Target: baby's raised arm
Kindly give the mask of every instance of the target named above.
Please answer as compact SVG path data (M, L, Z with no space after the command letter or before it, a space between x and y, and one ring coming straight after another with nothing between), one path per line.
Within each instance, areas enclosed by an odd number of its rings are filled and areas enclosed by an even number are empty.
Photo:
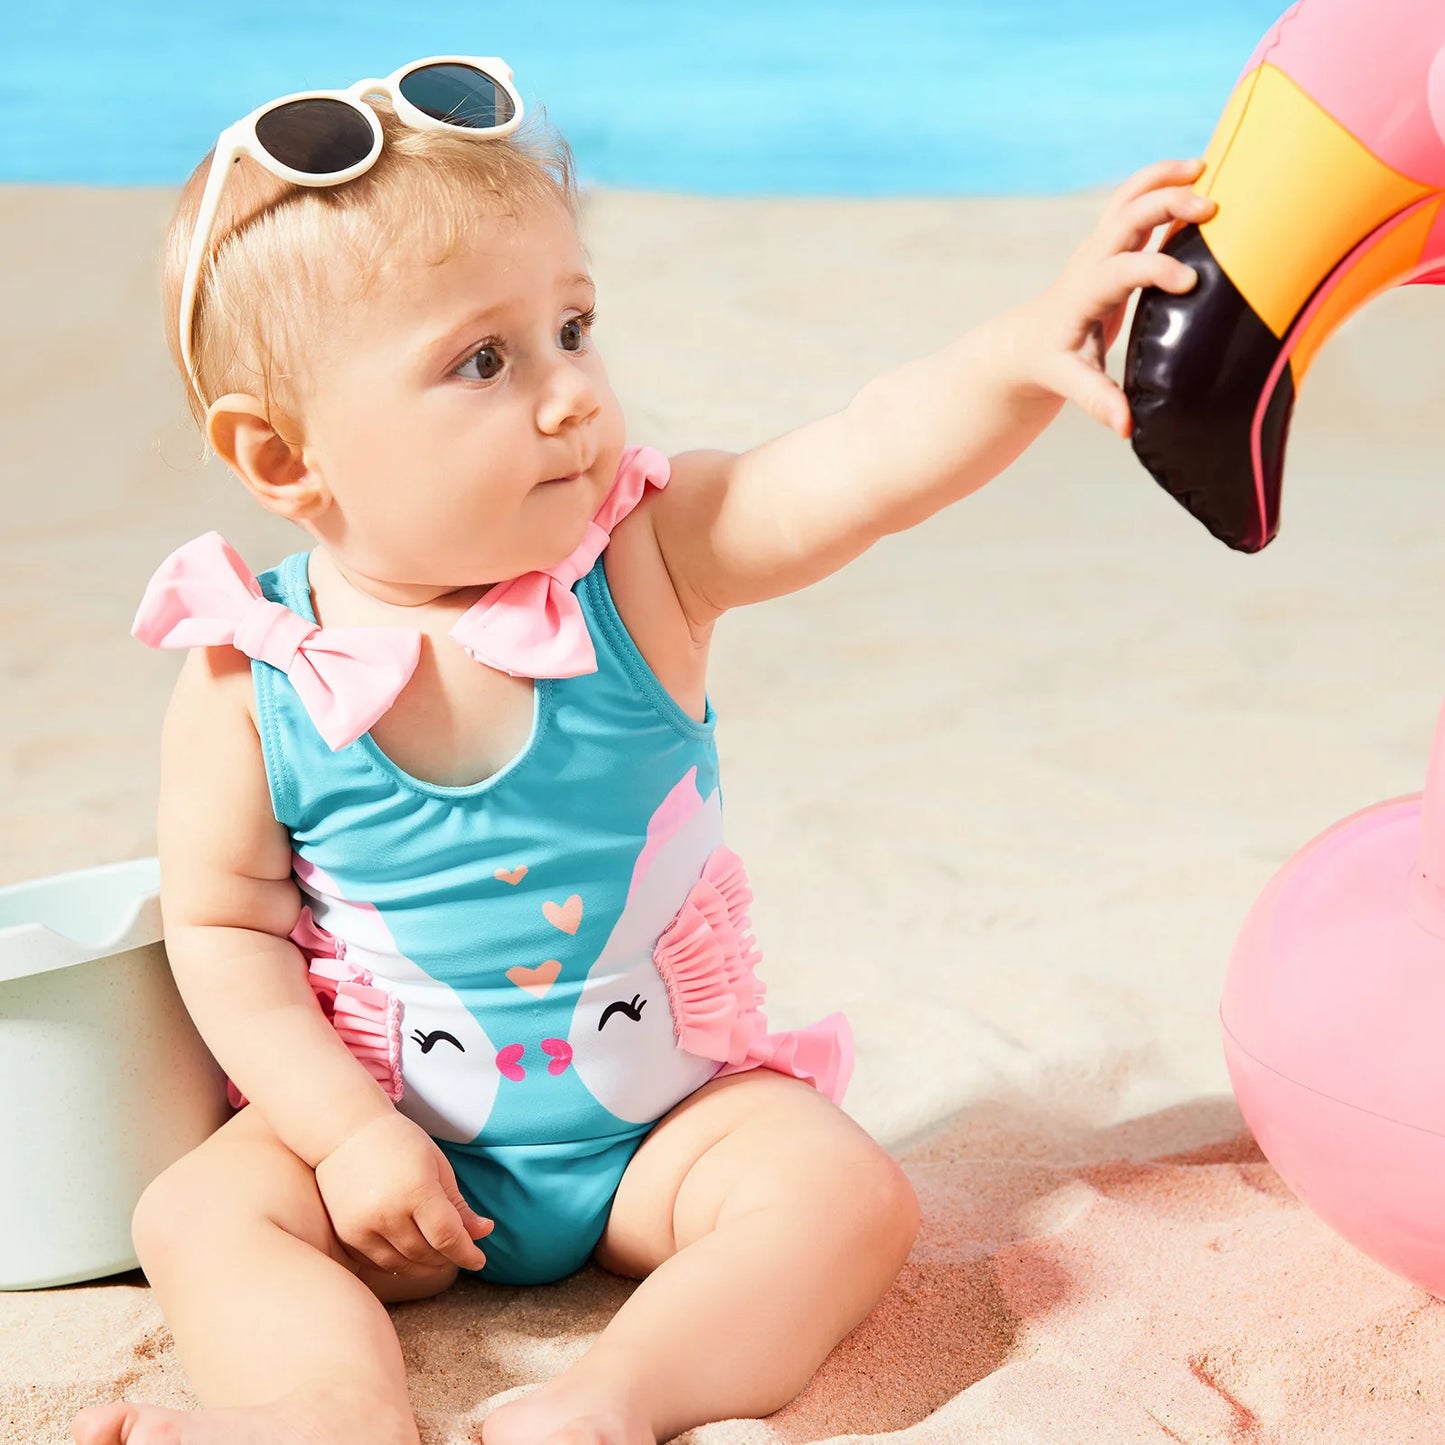
M492 1227L463 1204L450 1163L423 1130L401 1113L327 1020L309 985L305 957L287 936L300 917L301 894L293 879L290 836L272 814L260 742L250 711L250 660L231 647L195 648L187 655L163 727L158 836L166 946L175 981L196 1027L218 1061L282 1142L312 1168L338 1237L356 1255L393 1272L409 1262L479 1268L486 1258L472 1241Z
M1142 285L1183 293L1196 282L1192 269L1168 255L1141 250L1156 227L1166 222L1206 220L1216 206L1188 188L1202 171L1202 161L1164 162L1141 172L1116 191L1099 224L1051 286L1030 301L973 329L940 351L905 364L863 385L847 408L739 455L697 451L673 458L671 482L651 502L652 527L684 612L694 626L706 626L725 610L800 589L832 573L889 533L909 528L982 486L1011 463L1053 419L1066 398L1074 400L1101 422L1127 437L1131 422L1125 396L1104 371L1104 356L1119 330L1128 296Z

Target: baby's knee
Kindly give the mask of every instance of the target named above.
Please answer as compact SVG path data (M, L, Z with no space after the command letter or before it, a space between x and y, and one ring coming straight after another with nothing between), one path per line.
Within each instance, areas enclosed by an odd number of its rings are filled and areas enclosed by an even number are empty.
M164 1169L145 1187L132 1214L132 1241L144 1266L148 1254L156 1258L184 1249L199 1239L208 1245L256 1219L273 1216L284 1225L305 1224L315 1233L324 1214L318 1202L306 1199L316 1194L312 1177L299 1160L257 1146L222 1129Z
M199 1198L187 1171L178 1166L185 1161L178 1161L151 1181L142 1193L132 1213L131 1228L132 1243L143 1266L162 1252L168 1243L173 1243L184 1228L186 1222L204 1214L203 1203Z
M857 1212L874 1249L884 1251L901 1265L911 1251L920 1227L921 1213L917 1194L908 1176L899 1163L880 1148L877 1154L856 1171L850 1179L853 1210Z

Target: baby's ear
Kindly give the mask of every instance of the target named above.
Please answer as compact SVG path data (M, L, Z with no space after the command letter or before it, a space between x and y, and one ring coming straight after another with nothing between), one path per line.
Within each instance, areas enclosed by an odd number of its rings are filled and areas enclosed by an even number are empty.
M232 469L262 506L297 523L325 509L331 499L323 481L305 462L301 442L287 440L257 397L233 392L216 399L209 408L206 423L207 438L218 457Z

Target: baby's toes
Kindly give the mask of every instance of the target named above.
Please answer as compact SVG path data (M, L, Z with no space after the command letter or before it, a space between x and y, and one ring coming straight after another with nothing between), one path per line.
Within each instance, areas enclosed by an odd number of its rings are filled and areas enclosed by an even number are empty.
M72 1438L79 1445L121 1445L125 1438L125 1430L128 1414L136 1408L126 1402L113 1402L102 1405L87 1407L79 1412L72 1421Z

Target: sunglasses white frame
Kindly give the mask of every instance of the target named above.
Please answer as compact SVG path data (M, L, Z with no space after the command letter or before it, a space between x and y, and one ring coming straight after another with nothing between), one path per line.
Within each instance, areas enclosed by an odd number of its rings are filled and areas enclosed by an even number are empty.
M524 107L512 80L512 70L500 57L442 55L409 62L384 79L366 78L343 90L316 90L294 93L272 100L224 129L218 137L197 215L181 288L178 323L181 355L190 383L204 405L195 376L191 333L200 277L219 210L221 194L234 162L245 155L279 178L305 187L320 188L343 184L370 170L382 150L383 132L375 110L364 99L379 92L389 98L399 120L413 129L447 129L483 140L511 134L521 123ZM322 175L298 171L275 159L257 137L256 122L271 112L290 103L312 99L331 99L351 104L372 129L373 145L367 156L349 168ZM510 98L514 112L508 120L490 127L461 126L429 115L407 100L399 88L402 81L416 70L438 64L461 64L485 73Z

